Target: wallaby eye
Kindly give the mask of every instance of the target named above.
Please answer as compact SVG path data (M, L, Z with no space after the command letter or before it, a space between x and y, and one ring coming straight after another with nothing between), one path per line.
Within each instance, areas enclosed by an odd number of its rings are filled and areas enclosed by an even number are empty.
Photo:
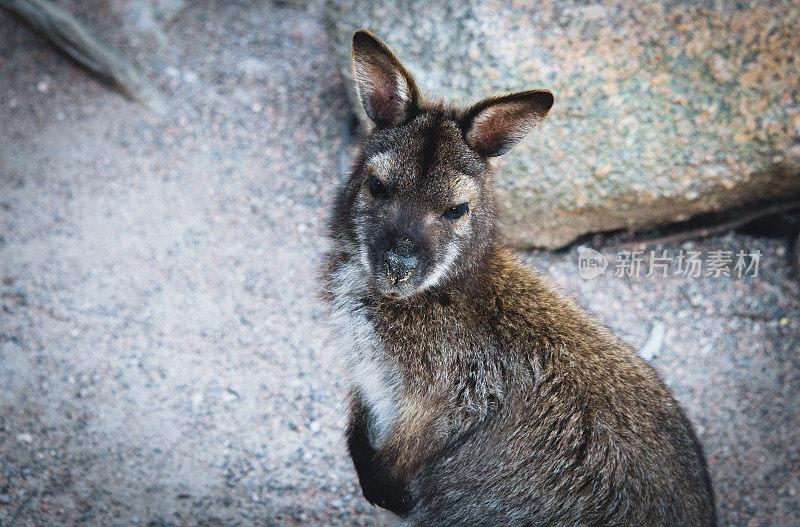
M375 175L371 175L368 179L366 183L369 191L372 197L376 199L387 199L389 196L389 192L387 188Z
M453 220L457 219L461 217L469 211L468 203L463 203L446 210L443 214L443 217L449 219Z

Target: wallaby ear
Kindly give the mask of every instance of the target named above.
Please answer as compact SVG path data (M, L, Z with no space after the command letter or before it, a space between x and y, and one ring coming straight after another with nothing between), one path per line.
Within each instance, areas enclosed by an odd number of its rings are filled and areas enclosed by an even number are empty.
M482 156L491 157L502 155L518 144L527 134L543 121L554 102L553 94L546 90L531 90L502 96L490 97L478 103L467 112L463 121L465 139L470 148Z
M416 111L418 91L413 78L389 49L369 31L362 29L353 34L351 64L357 91L367 115L377 124L383 126L394 126L406 122Z

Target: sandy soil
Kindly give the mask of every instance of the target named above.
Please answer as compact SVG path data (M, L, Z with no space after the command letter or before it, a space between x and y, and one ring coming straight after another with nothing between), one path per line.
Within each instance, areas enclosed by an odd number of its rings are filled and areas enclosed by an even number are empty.
M343 443L342 375L316 297L316 270L324 242L324 224L333 190L346 171L354 143L348 103L319 18L320 5L152 2L135 4L114 0L100 10L74 0L62 2L145 69L169 100L167 117L154 116L106 89L4 14L0 14L0 518L2 525L294 525L374 525L381 515L361 498ZM578 275L576 251L521 254L553 277L635 347L643 345L656 321L665 324L665 341L652 361L686 407L706 447L723 526L800 525L800 289L790 273L785 240L731 235L695 242L695 250L760 250L764 253L758 278L615 277L611 272L587 282ZM686 246L676 244L663 247L674 253Z

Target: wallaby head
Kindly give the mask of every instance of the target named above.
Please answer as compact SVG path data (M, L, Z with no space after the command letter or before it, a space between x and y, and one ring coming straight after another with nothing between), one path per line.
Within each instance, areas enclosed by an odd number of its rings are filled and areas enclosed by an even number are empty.
M368 31L362 30L353 35L351 64L357 92L367 114L375 125L364 141L360 156L336 206L333 224L334 235L355 249L376 291L385 296L405 298L454 278L467 276L482 260L496 236L496 204L492 188L490 158L504 154L518 143L543 120L554 102L550 91L535 90L488 98L467 109L424 101L412 76L386 46Z

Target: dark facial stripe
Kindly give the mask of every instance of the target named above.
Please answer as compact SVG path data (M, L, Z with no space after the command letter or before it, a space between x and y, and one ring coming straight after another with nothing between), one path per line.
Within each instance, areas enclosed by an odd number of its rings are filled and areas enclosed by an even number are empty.
M423 135L423 141L420 156L419 175L421 179L426 176L432 168L436 158L436 152L440 138L441 117L437 116L432 116L429 124Z

